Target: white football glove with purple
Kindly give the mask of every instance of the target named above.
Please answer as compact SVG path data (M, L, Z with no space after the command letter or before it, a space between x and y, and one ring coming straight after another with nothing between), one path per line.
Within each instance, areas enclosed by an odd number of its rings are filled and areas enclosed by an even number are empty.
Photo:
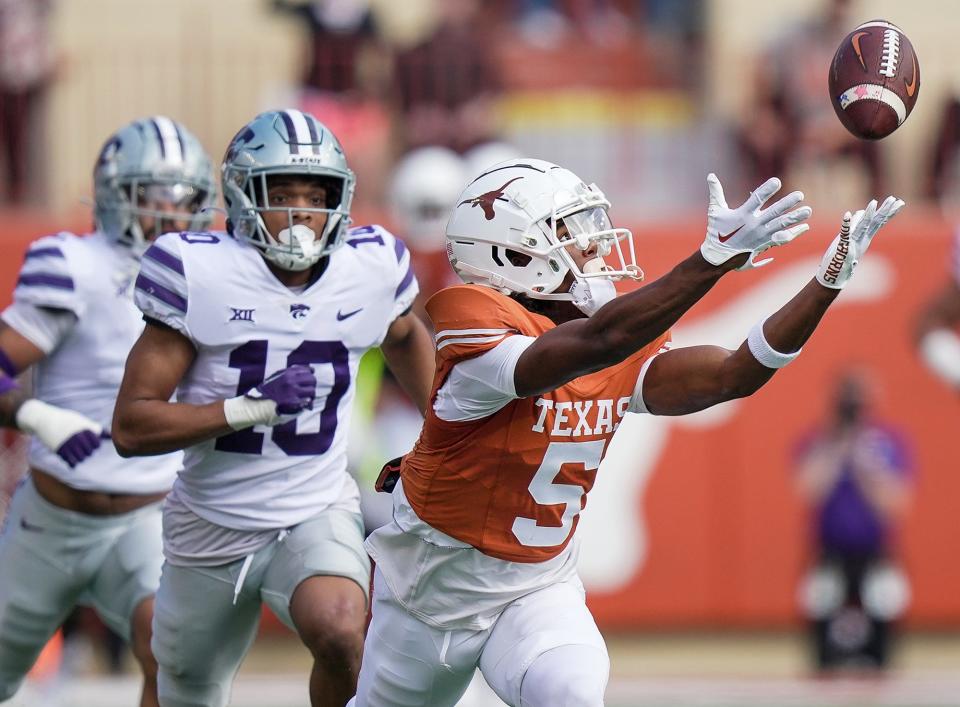
M854 213L846 212L842 220L840 231L824 254L816 276L817 281L823 286L834 289L842 289L850 279L858 263L865 253L880 228L896 215L904 205L905 201L890 195L878 208L876 200L872 200L865 209Z
M111 435L103 430L102 426L79 412L55 406L36 399L28 399L17 410L15 421L19 429L36 437L48 448L56 453L72 468L90 456L101 444L104 439L109 439Z
M311 367L301 364L295 364L273 374L260 384L244 394L224 401L224 415L229 426L235 430L239 430L259 424L272 426L291 419L304 410L312 406L316 395L316 378Z
M763 206L781 187L780 179L773 177L753 191L746 201L735 209L728 208L721 184L715 174L711 173L707 177L709 196L707 233L700 250L702 255L711 264L719 266L740 253L750 253L748 260L737 269L742 270L763 266L771 262L772 258L756 261L756 257L770 248L788 243L810 228L805 222L812 215L812 209L808 206L797 207L805 196L799 191L792 192L764 210Z

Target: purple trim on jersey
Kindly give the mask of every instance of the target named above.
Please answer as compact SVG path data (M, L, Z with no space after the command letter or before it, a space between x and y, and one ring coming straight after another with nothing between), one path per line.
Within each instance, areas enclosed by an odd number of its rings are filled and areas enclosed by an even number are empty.
M317 132L315 124L308 116L304 115L305 121L307 124L312 144L313 154L320 155L320 143L321 139Z
M35 248L28 251L25 255L25 260L28 259L38 257L53 257L66 258L60 248L55 246L50 246L48 247Z
M290 149L291 154L299 154L299 149L297 133L292 119L286 111L281 111L280 114L287 130Z
M396 254L398 264L402 259L403 255L408 251L403 241L398 238L395 239L394 249Z
M164 137L158 122L151 118L150 121L156 133L157 139L159 144L160 154L162 159L166 160L166 150Z
M414 278L414 271L413 271L412 263L409 264L405 275L395 291L395 299L399 297L410 285Z
M16 367L4 351L0 348L0 370L11 378L15 377L18 373ZM0 381L2 381L3 377L0 377Z
M183 262L175 256L156 246L152 246L144 253L144 257L148 258L173 271L184 277Z
M135 288L140 290L146 294L180 311L185 314L187 311L187 300L171 290L145 276L141 271L135 283Z
M69 290L75 290L74 282L70 276L59 276L46 273L32 273L28 274L21 274L16 285L31 286L44 286L58 289Z

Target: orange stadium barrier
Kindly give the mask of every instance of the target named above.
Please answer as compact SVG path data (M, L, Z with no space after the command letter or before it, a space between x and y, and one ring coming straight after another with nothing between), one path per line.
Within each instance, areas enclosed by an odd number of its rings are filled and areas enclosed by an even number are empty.
M933 215L907 209L880 236L852 282L798 359L753 397L686 418L634 417L614 440L580 524L583 574L593 611L603 629L785 626L797 621L796 586L810 554L805 513L791 486L791 451L798 438L824 418L834 376L850 364L870 367L880 382L879 416L902 429L912 448L917 482L913 504L899 535L901 552L912 584L913 598L907 621L914 628L960 628L960 526L955 518L960 491L960 399L924 371L912 348L912 321L921 303L946 281L951 228ZM835 225L823 220L797 242L773 253L777 260L768 268L730 275L683 319L674 336L679 343L737 344L756 320L776 309L813 275L821 253L835 232ZM642 265L651 281L698 246L703 226L698 216L681 224L639 227ZM0 266L0 299L8 301L27 242L48 231L46 219L6 219L4 237L9 255Z

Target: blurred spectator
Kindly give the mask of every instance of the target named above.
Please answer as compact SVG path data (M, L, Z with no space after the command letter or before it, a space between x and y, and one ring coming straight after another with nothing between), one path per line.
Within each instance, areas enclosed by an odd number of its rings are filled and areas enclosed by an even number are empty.
M856 139L848 133L836 117L826 93L827 73L835 51L849 30L849 0L826 0L822 12L806 22L797 24L765 49L757 61L755 83L744 123L740 126L739 140L747 165L746 181L751 184L773 176L788 177L791 170L804 167L822 169L824 165L839 158L852 158L861 164L867 175L870 193L875 197L885 193L879 150L876 142Z
M55 55L50 39L50 20L53 0L0 0L0 133L6 180L6 200L15 204L23 203L30 194L31 175L28 171L28 165L39 164L40 160L31 160L31 153L42 147L36 143L43 138L44 122L42 114L44 99L55 69Z
M840 667L884 668L888 663L895 622L909 602L909 586L893 555L893 534L895 522L907 506L911 484L906 447L895 429L871 420L871 393L866 379L860 373L846 373L837 380L829 415L822 428L801 443L797 461L796 487L811 507L816 561L801 589L801 602L810 623L817 668L822 671Z
M941 121L935 138L932 158L926 186L926 195L942 203L949 201L953 209L960 208L960 99L960 98L952 95L946 101L942 113Z
M957 226L954 248L949 264L950 273L946 284L924 305L919 314L917 325L917 344L922 360L929 370L954 391L960 393L960 337L957 332L960 327L960 226Z
M308 55L299 95L293 102L301 110L317 116L339 139L357 176L358 187L353 208L359 213L376 213L376 205L382 197L382 181L391 157L390 140L391 124L386 102L389 79L389 50L379 36L369 0L272 0L274 9L300 18L309 30Z
M395 72L398 104L402 114L402 134L407 148L435 144L461 151L490 138L494 130L493 102L500 89L500 79L490 47L480 3L476 0L445 0L436 4L437 23L430 36L412 47L400 50L396 55Z

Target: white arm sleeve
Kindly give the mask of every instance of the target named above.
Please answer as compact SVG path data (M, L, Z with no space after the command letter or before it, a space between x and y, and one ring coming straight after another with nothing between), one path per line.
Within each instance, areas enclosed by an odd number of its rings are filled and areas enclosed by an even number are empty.
M474 358L457 363L438 392L434 404L434 412L442 420L453 422L481 419L495 413L517 397L514 378L516 364L521 354L535 341L534 337L515 335L509 337L492 349Z
M627 411L635 413L650 413L643 398L643 384L649 367L656 357L671 349L671 342L667 342L660 348L656 354L652 356L643 363L634 388Z
M20 300L17 300L3 311L0 317L9 326L31 342L46 354L50 354L69 334L77 321L77 315L71 311L44 307Z

